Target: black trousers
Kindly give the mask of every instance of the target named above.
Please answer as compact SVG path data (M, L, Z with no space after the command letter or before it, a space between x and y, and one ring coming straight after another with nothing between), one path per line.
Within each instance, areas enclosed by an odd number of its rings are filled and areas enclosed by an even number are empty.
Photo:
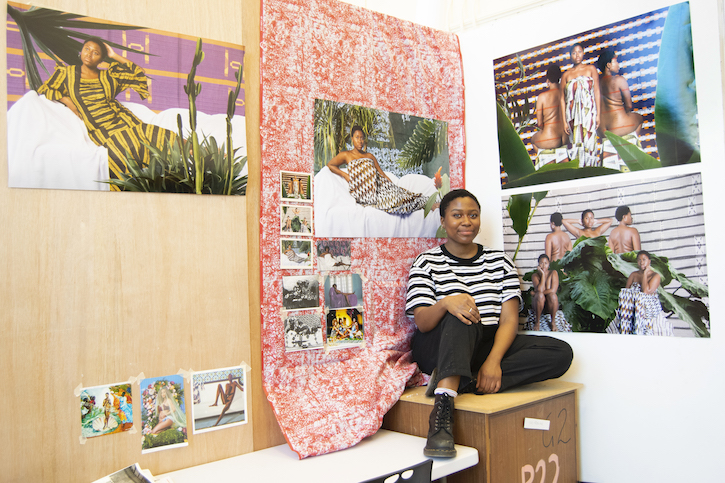
M412 356L422 372L429 374L437 367L439 380L451 376L461 376L459 391L467 388L471 382L476 380L478 371L485 361L491 351L498 326L490 326L479 324L466 325L448 312L434 329L425 333L416 330L412 340ZM559 377L567 371L573 359L572 348L565 342L551 337L539 336L517 335L501 361L502 374L501 391L522 385Z

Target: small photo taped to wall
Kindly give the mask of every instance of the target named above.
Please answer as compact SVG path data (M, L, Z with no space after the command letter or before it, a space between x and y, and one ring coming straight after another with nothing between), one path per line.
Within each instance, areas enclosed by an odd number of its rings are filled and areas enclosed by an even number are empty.
M312 203L312 187L311 174L307 173L287 171L280 171L280 176L281 184L280 188L282 201L292 201Z

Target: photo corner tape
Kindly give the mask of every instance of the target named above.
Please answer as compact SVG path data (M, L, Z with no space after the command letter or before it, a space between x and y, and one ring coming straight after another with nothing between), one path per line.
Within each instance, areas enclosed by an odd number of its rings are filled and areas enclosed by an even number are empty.
M83 387L83 383L81 383L74 389L74 393L75 397L79 397L81 393Z
M144 373L142 372L136 377L136 381L139 385L140 386L142 380L146 378Z
M127 432L130 434L136 434L137 432L135 423Z
M190 368L188 371L181 369L180 368L176 375L179 375L183 377L186 381L190 381L191 380L191 376L194 370Z
M247 373L251 371L251 367L244 361L242 361L239 365L243 370L246 374Z
M85 436L81 435L79 437L79 442L82 446L83 445L86 443L87 439Z

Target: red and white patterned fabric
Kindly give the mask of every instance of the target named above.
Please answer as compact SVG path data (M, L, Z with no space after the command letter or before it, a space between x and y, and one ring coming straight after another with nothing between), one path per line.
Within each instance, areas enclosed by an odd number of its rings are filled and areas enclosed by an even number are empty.
M410 358L409 343L415 324L405 316L405 294L408 270L417 254L441 243L437 239L395 238L353 239L351 245L352 271L362 274L365 346L331 351L316 350L285 353L282 309L282 275L313 275L319 270L281 270L279 217L280 171L313 172L313 108L315 99L327 99L447 121L451 183L454 188L464 186L464 100L462 64L457 36L332 0L263 0L261 24L261 104L262 182L260 222L263 385L284 434L292 448L302 458L347 448L379 430L384 415L397 400L408 382L419 383L423 378Z

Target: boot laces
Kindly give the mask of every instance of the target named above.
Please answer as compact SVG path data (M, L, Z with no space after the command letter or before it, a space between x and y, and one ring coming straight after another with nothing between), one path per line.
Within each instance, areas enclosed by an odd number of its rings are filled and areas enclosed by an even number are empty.
M449 396L443 395L438 402L436 400L435 426L435 430L444 429L452 433L452 402Z

